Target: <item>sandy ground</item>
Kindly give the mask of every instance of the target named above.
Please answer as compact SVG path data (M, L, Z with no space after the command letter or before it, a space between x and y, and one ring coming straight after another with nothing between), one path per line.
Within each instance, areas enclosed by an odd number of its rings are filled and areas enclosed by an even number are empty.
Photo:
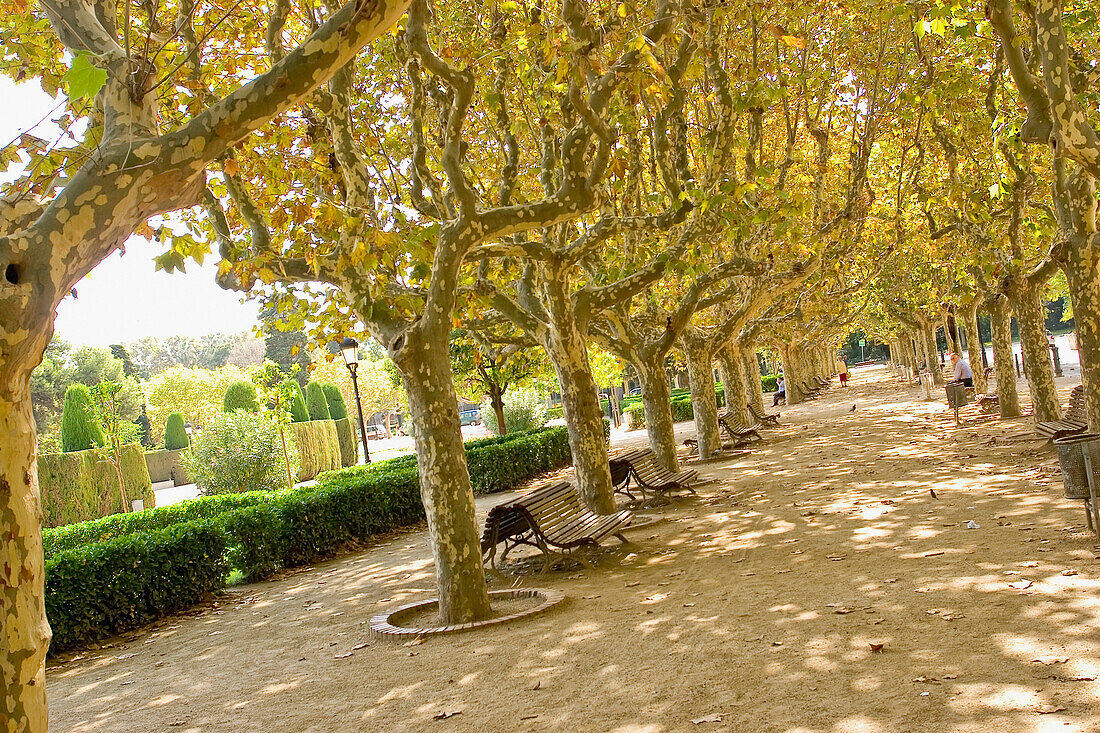
M370 640L365 622L381 609L430 595L434 581L423 527L391 536L366 549L263 583L234 588L214 604L109 646L52 663L48 677L53 731L707 731L859 732L944 731L1100 731L1100 545L1085 529L1082 505L1063 499L1054 450L1027 437L1032 418L1002 422L966 412L960 430L942 402L919 402L919 389L901 386L882 366L855 370L851 389L835 387L816 401L783 410L782 425L748 456L699 467L709 482L693 497L644 512L662 521L630 532L634 552L610 552L595 570L573 569L520 578L520 585L559 588L570 596L566 605L528 621L405 645ZM503 497L480 499L481 512ZM1064 400L1072 382L1059 383Z

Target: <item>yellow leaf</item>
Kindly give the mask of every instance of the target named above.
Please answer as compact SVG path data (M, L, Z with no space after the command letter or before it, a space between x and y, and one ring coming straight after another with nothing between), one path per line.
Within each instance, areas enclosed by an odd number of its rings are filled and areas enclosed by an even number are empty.
M784 35L780 39L788 46L799 49L804 48L804 43L801 38L789 35Z
M232 177L238 176L239 170L239 165L235 159L229 158L224 161L223 168L225 175Z

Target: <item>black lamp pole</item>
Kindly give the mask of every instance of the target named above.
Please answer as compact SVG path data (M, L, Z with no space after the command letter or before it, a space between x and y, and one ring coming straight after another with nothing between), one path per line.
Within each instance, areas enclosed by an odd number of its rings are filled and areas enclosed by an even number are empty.
M364 450L365 463L371 462L365 425L357 381L357 367L358 359L357 354L358 342L350 337L346 337L341 344L341 349L352 379L361 436Z

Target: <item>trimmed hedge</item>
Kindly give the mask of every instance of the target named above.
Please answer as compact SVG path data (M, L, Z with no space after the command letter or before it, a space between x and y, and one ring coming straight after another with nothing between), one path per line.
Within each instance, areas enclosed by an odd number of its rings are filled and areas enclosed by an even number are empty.
M186 432L186 427L182 416L179 412L174 412L169 415L166 420L165 433L165 449L170 450L180 450L189 446L190 442L190 438Z
M60 428L62 451L66 453L83 451L107 445L107 440L98 418L96 408L89 389L86 385L77 383L69 386L65 394Z
M347 407L342 394L337 386L331 383L325 382L321 384L320 382L332 419L337 420L348 417Z
M342 544L423 520L424 516L414 456L321 474L318 485L275 492L269 491L202 497L174 505L45 531L47 614L54 631L53 654L142 624L200 601L204 595L225 585L230 568L237 569L249 580L262 578L281 568L307 563L336 552ZM539 473L570 462L566 428L550 428L471 442L466 448L475 491L509 489Z
M314 478L320 473L338 469L342 466L340 440L334 421L330 419L290 423L289 427L297 446L300 465L297 481L306 481Z
M306 422L310 420L309 413L301 387L297 380L292 378L287 378L284 382L284 388L289 394L289 408L292 422Z
M229 385L223 398L223 412L230 412L237 410L245 410L251 412L259 412L260 408L255 385L251 382L242 380Z
M114 467L107 462L107 448L38 456L37 467L44 526L51 527L82 522L117 513L129 511L130 507L124 506ZM121 469L127 498L131 501L142 499L150 509L155 503L155 498L141 445L129 444L122 447Z
M626 418L628 430L634 430L645 426L646 423L645 418L644 405L640 402L626 405L623 409L623 413Z
M132 535L72 550L50 559L45 566L45 597L46 613L54 634L49 651L55 653L148 623L163 615L186 608L200 601L207 594L224 586L229 567L226 561L226 532L211 520L184 523L149 533Z
M334 419L328 405L327 398L322 387L319 383L311 381L307 384L305 394L308 413L311 420L323 420Z
M355 426L347 416L334 420L339 442L341 467L349 467L357 464L359 460L359 442Z

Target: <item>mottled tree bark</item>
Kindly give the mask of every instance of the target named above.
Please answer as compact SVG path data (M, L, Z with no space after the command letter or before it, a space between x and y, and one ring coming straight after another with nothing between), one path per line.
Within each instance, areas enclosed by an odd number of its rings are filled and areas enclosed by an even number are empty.
M1100 278L1097 271L1099 257L1094 256L1092 247L1067 249L1062 268L1066 275L1072 300L1081 369L1082 383L1085 388L1086 404L1090 432L1100 432Z
M671 408L669 381L663 365L633 363L634 367L642 387L642 398L650 447L663 467L672 471L678 471L675 440L674 423Z
M1001 418L1013 418L1022 415L1017 391L1011 337L1010 312L1007 297L998 296L990 300L989 310L991 319L995 374L996 374L1000 414Z
M0 721L8 725L4 730L45 731L48 723L44 662L51 635L45 614L44 597L44 565L40 526L42 521L37 473L34 469L36 454L36 428L32 417L29 382L30 366L25 366L19 379L6 382L7 388L0 390L0 429L5 437L0 442L0 618L3 630L3 645L0 660Z
M928 369L932 376L933 385L941 385L945 383L942 369L939 364L938 351L936 343L935 329L931 322L923 320L921 322L920 339L924 349L924 358Z
M1036 421L1054 421L1060 419L1061 413L1054 380L1054 374L1045 327L1045 311L1042 301L1040 288L1026 284L1016 287L1012 305L1018 322L1025 370Z
M741 344L738 349L743 363L744 374L743 372L747 402L752 404L761 414L765 413L765 408L760 368L755 347L750 344Z
M786 401L788 405L799 404L805 400L805 395L800 385L804 376L802 370L797 347L783 344L780 348L784 371Z
M454 389L448 350L445 337L442 345L406 343L399 366L407 390L420 480L421 496L427 517L440 601L440 619L443 624L466 623L487 617L490 611L475 517L474 497L469 477L459 420L457 394Z
M977 394L986 394L990 391L981 354L981 342L977 316L978 312L978 300L974 299L965 309L965 325L967 336L968 359L973 375L975 390Z
M685 343L685 353L694 414L694 418L700 458L705 460L721 450L722 445L717 416L717 409L713 370L713 354L705 348L691 348Z
M730 411L735 421L746 426L752 424L747 407L748 403L748 398L745 392L745 384L744 363L735 345L728 345L719 351L717 357L726 403L726 409Z

